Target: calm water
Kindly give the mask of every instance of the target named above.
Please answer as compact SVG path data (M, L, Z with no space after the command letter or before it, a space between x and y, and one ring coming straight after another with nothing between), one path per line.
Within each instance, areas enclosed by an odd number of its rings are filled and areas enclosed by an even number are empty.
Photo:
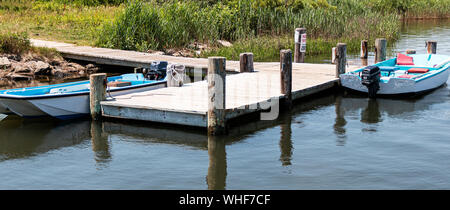
M9 117L0 121L0 189L298 189L450 189L450 87L445 86L421 98L406 100L379 99L373 100L341 92L324 95L297 105L291 113L283 114L277 121L263 121L248 123L232 128L229 136L208 140L203 131L119 122L92 123L87 120L66 122L46 120L23 120L17 117ZM422 22L411 24L405 28L402 37L393 50L402 52L406 49L414 48L420 53L425 51L425 40L430 39L438 40L438 53L450 54L450 21L442 22Z

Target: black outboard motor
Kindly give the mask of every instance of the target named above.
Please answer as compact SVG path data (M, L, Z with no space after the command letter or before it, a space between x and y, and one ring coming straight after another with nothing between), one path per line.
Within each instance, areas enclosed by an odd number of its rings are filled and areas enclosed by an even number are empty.
M367 66L362 72L361 76L361 80L362 84L368 88L369 97L371 98L375 98L377 92L380 88L379 84L380 80L380 73L381 75L380 68L377 66Z
M146 78L150 80L161 80L165 78L166 77L166 73L168 62L166 61L155 61L153 62L152 62L149 69L148 68L143 71L145 72L143 72Z

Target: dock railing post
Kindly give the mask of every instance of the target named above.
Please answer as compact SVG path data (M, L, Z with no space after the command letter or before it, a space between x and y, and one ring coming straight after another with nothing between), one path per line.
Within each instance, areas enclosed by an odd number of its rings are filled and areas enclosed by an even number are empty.
M347 44L345 43L338 43L336 49L336 73L335 71L336 79L337 77L338 79L340 74L344 74L346 71L346 63L347 61L346 56L346 52Z
M226 101L226 58L222 57L208 57L208 71L207 75L208 89L208 104L207 123L208 135L221 135L226 133L225 107Z
M296 63L304 63L304 61L306 50L306 29L304 28L296 28L295 31L295 36L294 34L295 42L294 61Z
M94 74L90 75L90 110L91 116L93 120L97 120L101 118L102 113L101 106L100 102L106 100L106 94L107 78L106 73L97 73L99 74Z
M280 74L281 82L280 80L281 94L285 95L283 106L286 109L291 109L292 107L292 54L291 50L287 49L289 50L281 50L280 53Z
M379 38L375 40L375 63L377 63L386 60L386 56L387 40L383 38Z
M436 54L437 48L437 41L428 41L426 42L427 52L429 54Z
M361 50L360 54L361 53L360 57L363 59L367 59L368 57L368 41L366 40L362 40L361 43Z
M253 53L249 52L245 52L247 53L241 53L240 56L240 71L241 73L246 72L254 72L253 59Z

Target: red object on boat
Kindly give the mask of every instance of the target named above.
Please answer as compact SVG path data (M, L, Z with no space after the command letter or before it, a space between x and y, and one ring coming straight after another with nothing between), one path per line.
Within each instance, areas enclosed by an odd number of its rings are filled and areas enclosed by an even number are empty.
M430 69L422 68L410 68L408 71L408 73L427 73L429 70Z
M397 53L397 65L414 65L413 58L414 57L409 56L399 53Z
M418 76L416 75L411 75L405 74L397 77L400 78L405 78L409 79L415 76Z

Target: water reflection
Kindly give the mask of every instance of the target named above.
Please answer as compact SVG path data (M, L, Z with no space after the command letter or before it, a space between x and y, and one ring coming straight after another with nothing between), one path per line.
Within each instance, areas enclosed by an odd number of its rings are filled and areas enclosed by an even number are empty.
M342 103L342 95L337 95L335 98L335 112L336 114L335 123L333 127L334 129L334 133L337 135L338 139L338 145L343 145L345 144L346 136L346 131L345 126L347 123L344 116L345 116L345 111L342 107L341 105Z
M92 149L94 152L95 157L94 158L99 167L107 167L112 158L109 144L108 135L104 132L103 131L103 123L100 121L91 121L91 137Z
M16 116L10 116L0 122L0 161L18 158L25 158L54 150L79 144L85 140L89 139L89 122L85 121L77 121L69 123L49 120L24 120Z
M291 136L292 138L292 132L291 125L292 119L289 115L288 117L284 117L286 118L280 126L281 131L280 134L280 144L279 142L281 152L280 159L282 166L287 166L291 165L291 161L293 152L293 146Z
M368 99L366 108L361 112L361 122L369 124L374 124L378 123L382 121L379 106L377 99Z
M225 143L225 139L219 137L209 136L208 139L208 146L209 162L208 173L206 177L207 186L209 190L225 190L226 188L227 165L226 154Z

